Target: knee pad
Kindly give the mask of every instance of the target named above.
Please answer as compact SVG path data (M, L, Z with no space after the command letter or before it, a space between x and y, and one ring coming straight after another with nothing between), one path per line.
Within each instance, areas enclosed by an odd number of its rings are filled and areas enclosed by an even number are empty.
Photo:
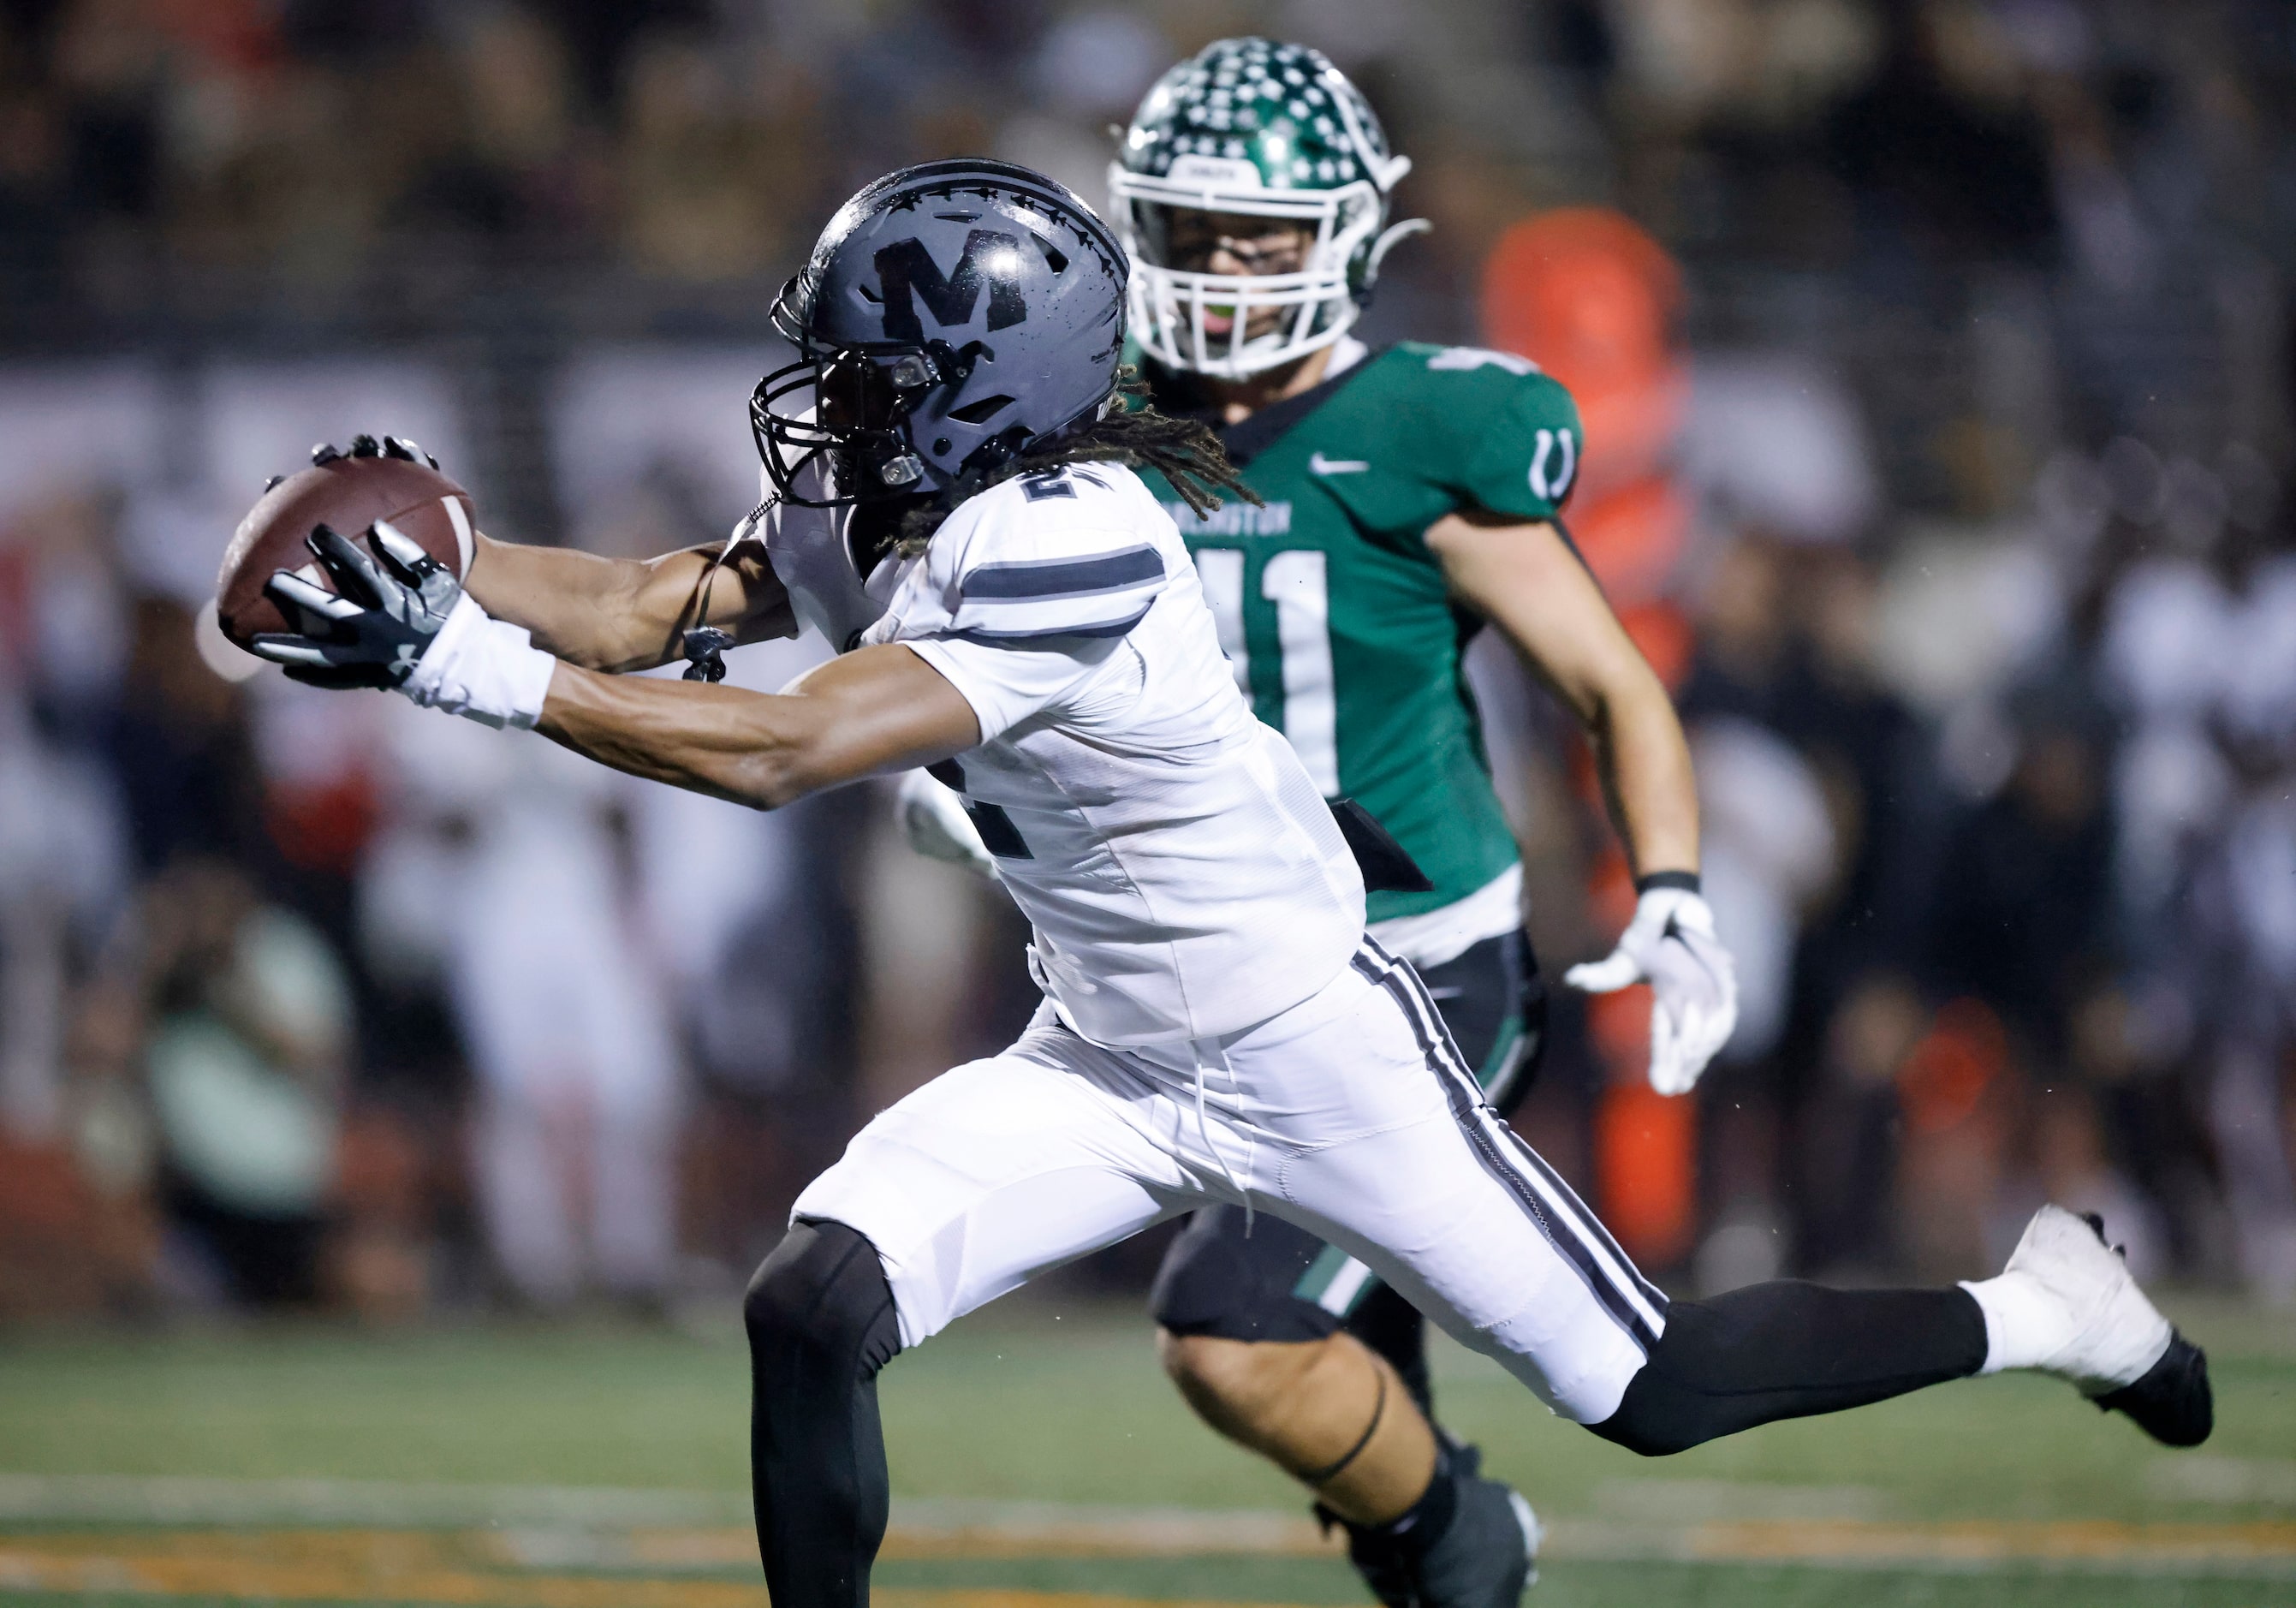
M769 1596L775 1604L865 1604L870 1565L887 1526L890 1487L876 1408L875 1374L900 1348L893 1297L873 1243L850 1227L830 1222L803 1222L794 1226L752 1279L743 1304L752 1370L751 1471L759 1541Z
M805 1221L795 1224L752 1278L743 1301L744 1322L753 1356L761 1366L775 1360L796 1362L808 1376L824 1363L863 1382L872 1378L901 1348L897 1308L874 1247L865 1236L841 1223Z

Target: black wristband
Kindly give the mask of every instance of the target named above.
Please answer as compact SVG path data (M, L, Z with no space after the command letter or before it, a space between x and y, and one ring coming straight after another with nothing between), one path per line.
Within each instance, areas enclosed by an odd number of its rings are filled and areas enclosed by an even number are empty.
M1683 870L1666 870L1649 873L1637 878L1635 884L1638 896L1660 889L1677 890L1698 895L1702 890L1701 879L1698 872Z

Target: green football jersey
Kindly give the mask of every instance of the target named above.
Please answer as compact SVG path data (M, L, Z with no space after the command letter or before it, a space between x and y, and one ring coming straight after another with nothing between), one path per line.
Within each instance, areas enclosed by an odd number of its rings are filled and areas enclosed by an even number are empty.
M1407 342L1373 355L1306 395L1282 402L1222 432L1262 508L1234 500L1199 519L1158 475L1144 476L1173 514L1193 553L1227 655L1259 718L1283 732L1327 796L1354 797L1402 843L1434 883L1431 892L1372 894L1368 916L1374 922L1431 912L1474 893L1514 864L1519 853L1492 785L1478 712L1464 676L1461 653L1482 621L1454 602L1423 533L1444 516L1468 507L1530 521L1554 517L1571 489L1582 435L1575 404L1562 387L1513 354Z

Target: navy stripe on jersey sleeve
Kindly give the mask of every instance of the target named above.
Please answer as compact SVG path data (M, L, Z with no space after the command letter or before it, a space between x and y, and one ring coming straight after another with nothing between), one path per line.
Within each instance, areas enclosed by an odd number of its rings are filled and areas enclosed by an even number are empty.
M988 644L1007 644L1056 639L1086 639L1120 636L1128 632L1144 618L1152 605L1152 599L1125 618L1088 624L1062 624L1033 628L1013 628L1001 629L991 627L962 628L954 634L965 640Z
M1152 546L1143 545L1090 558L1015 561L984 564L966 572L961 578L962 594L967 603L1026 602L1091 595L1161 580L1165 573L1162 558Z
M957 603L949 619L949 633L975 642L1007 644L1050 644L1061 638L1089 639L1124 636L1144 617L1169 579L1166 559L1153 544L1136 543L1106 551L1066 552L1041 557L1000 559L963 570L956 578Z

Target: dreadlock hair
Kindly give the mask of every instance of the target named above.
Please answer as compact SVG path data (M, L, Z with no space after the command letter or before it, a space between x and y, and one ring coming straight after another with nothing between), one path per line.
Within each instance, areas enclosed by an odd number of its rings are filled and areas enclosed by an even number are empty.
M1147 399L1147 386L1129 365L1119 372L1117 394L1122 400L1095 418L1083 421L1037 441L991 470L969 472L942 494L921 499L901 513L894 546L905 557L923 552L934 532L958 504L1009 479L1069 464L1108 462L1158 471L1195 513L1205 516L1222 505L1223 494L1231 494L1253 506L1264 506L1264 500L1243 482L1215 431L1201 421L1162 414Z

